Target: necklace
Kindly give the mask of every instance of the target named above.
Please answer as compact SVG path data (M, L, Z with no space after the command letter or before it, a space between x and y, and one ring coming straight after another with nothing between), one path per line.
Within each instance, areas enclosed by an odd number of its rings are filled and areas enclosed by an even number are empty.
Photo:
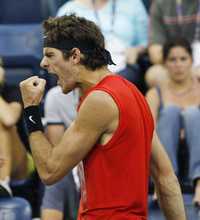
M182 97L188 94L189 93L191 93L194 87L193 80L192 83L189 88L184 89L186 90L180 91L178 92L173 89L172 88L169 84L169 87L170 91L173 95L178 97Z

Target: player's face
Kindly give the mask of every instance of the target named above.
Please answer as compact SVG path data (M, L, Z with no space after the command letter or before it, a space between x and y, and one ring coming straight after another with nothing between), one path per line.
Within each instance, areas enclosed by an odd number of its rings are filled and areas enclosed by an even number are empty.
M169 73L169 77L173 80L179 82L181 82L190 77L191 73L192 62L192 58L191 56L185 48L178 46L171 49L165 63Z
M57 84L61 86L63 93L67 93L74 89L76 86L76 81L75 66L73 61L71 58L67 59L64 59L62 51L59 50L54 48L46 47L45 49L44 47L43 53L44 55L40 65L42 65L40 66L48 71L48 73L55 74L58 78Z

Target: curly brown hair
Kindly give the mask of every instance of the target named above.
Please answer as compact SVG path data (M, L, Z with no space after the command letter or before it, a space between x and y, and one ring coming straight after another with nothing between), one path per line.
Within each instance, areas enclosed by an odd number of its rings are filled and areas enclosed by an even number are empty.
M48 41L52 43L59 42L59 39L63 39L67 41L86 42L90 45L95 45L92 50L88 51L80 51L84 55L81 59L81 63L87 68L94 70L108 64L106 62L106 61L101 52L99 52L99 48L103 48L104 50L105 44L103 35L97 25L93 22L81 17L76 16L74 13L70 15L66 15L61 17L57 17L53 18L51 17L43 22L44 34ZM65 51L63 48L63 56L67 59L72 55L72 51Z

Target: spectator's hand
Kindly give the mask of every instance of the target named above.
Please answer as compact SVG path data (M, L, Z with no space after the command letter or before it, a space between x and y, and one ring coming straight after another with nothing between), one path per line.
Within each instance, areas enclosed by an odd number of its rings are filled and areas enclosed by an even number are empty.
M164 66L160 65L154 65L152 66L146 71L145 76L145 81L149 89L150 88L159 86L168 79L168 75L167 70Z
M128 49L127 47L126 54L126 60L127 64L128 64L132 65L136 63L139 55L143 50L144 52L144 47L129 47Z
M148 51L149 57L152 64L161 64L163 60L162 50L162 46L158 44L151 44L153 45L149 46Z
M22 97L23 102L24 104L24 108L28 107L29 106L35 105L39 105L42 99L44 93L46 82L47 81L36 76L34 76L25 80L20 83L20 89Z

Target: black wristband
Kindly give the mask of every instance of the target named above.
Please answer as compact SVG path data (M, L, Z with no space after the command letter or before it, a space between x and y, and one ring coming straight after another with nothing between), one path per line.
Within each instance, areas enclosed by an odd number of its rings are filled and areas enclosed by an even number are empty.
M24 118L26 126L27 129L29 134L32 132L37 131L44 131L44 130L41 119L40 113L39 106L29 106L24 109Z

